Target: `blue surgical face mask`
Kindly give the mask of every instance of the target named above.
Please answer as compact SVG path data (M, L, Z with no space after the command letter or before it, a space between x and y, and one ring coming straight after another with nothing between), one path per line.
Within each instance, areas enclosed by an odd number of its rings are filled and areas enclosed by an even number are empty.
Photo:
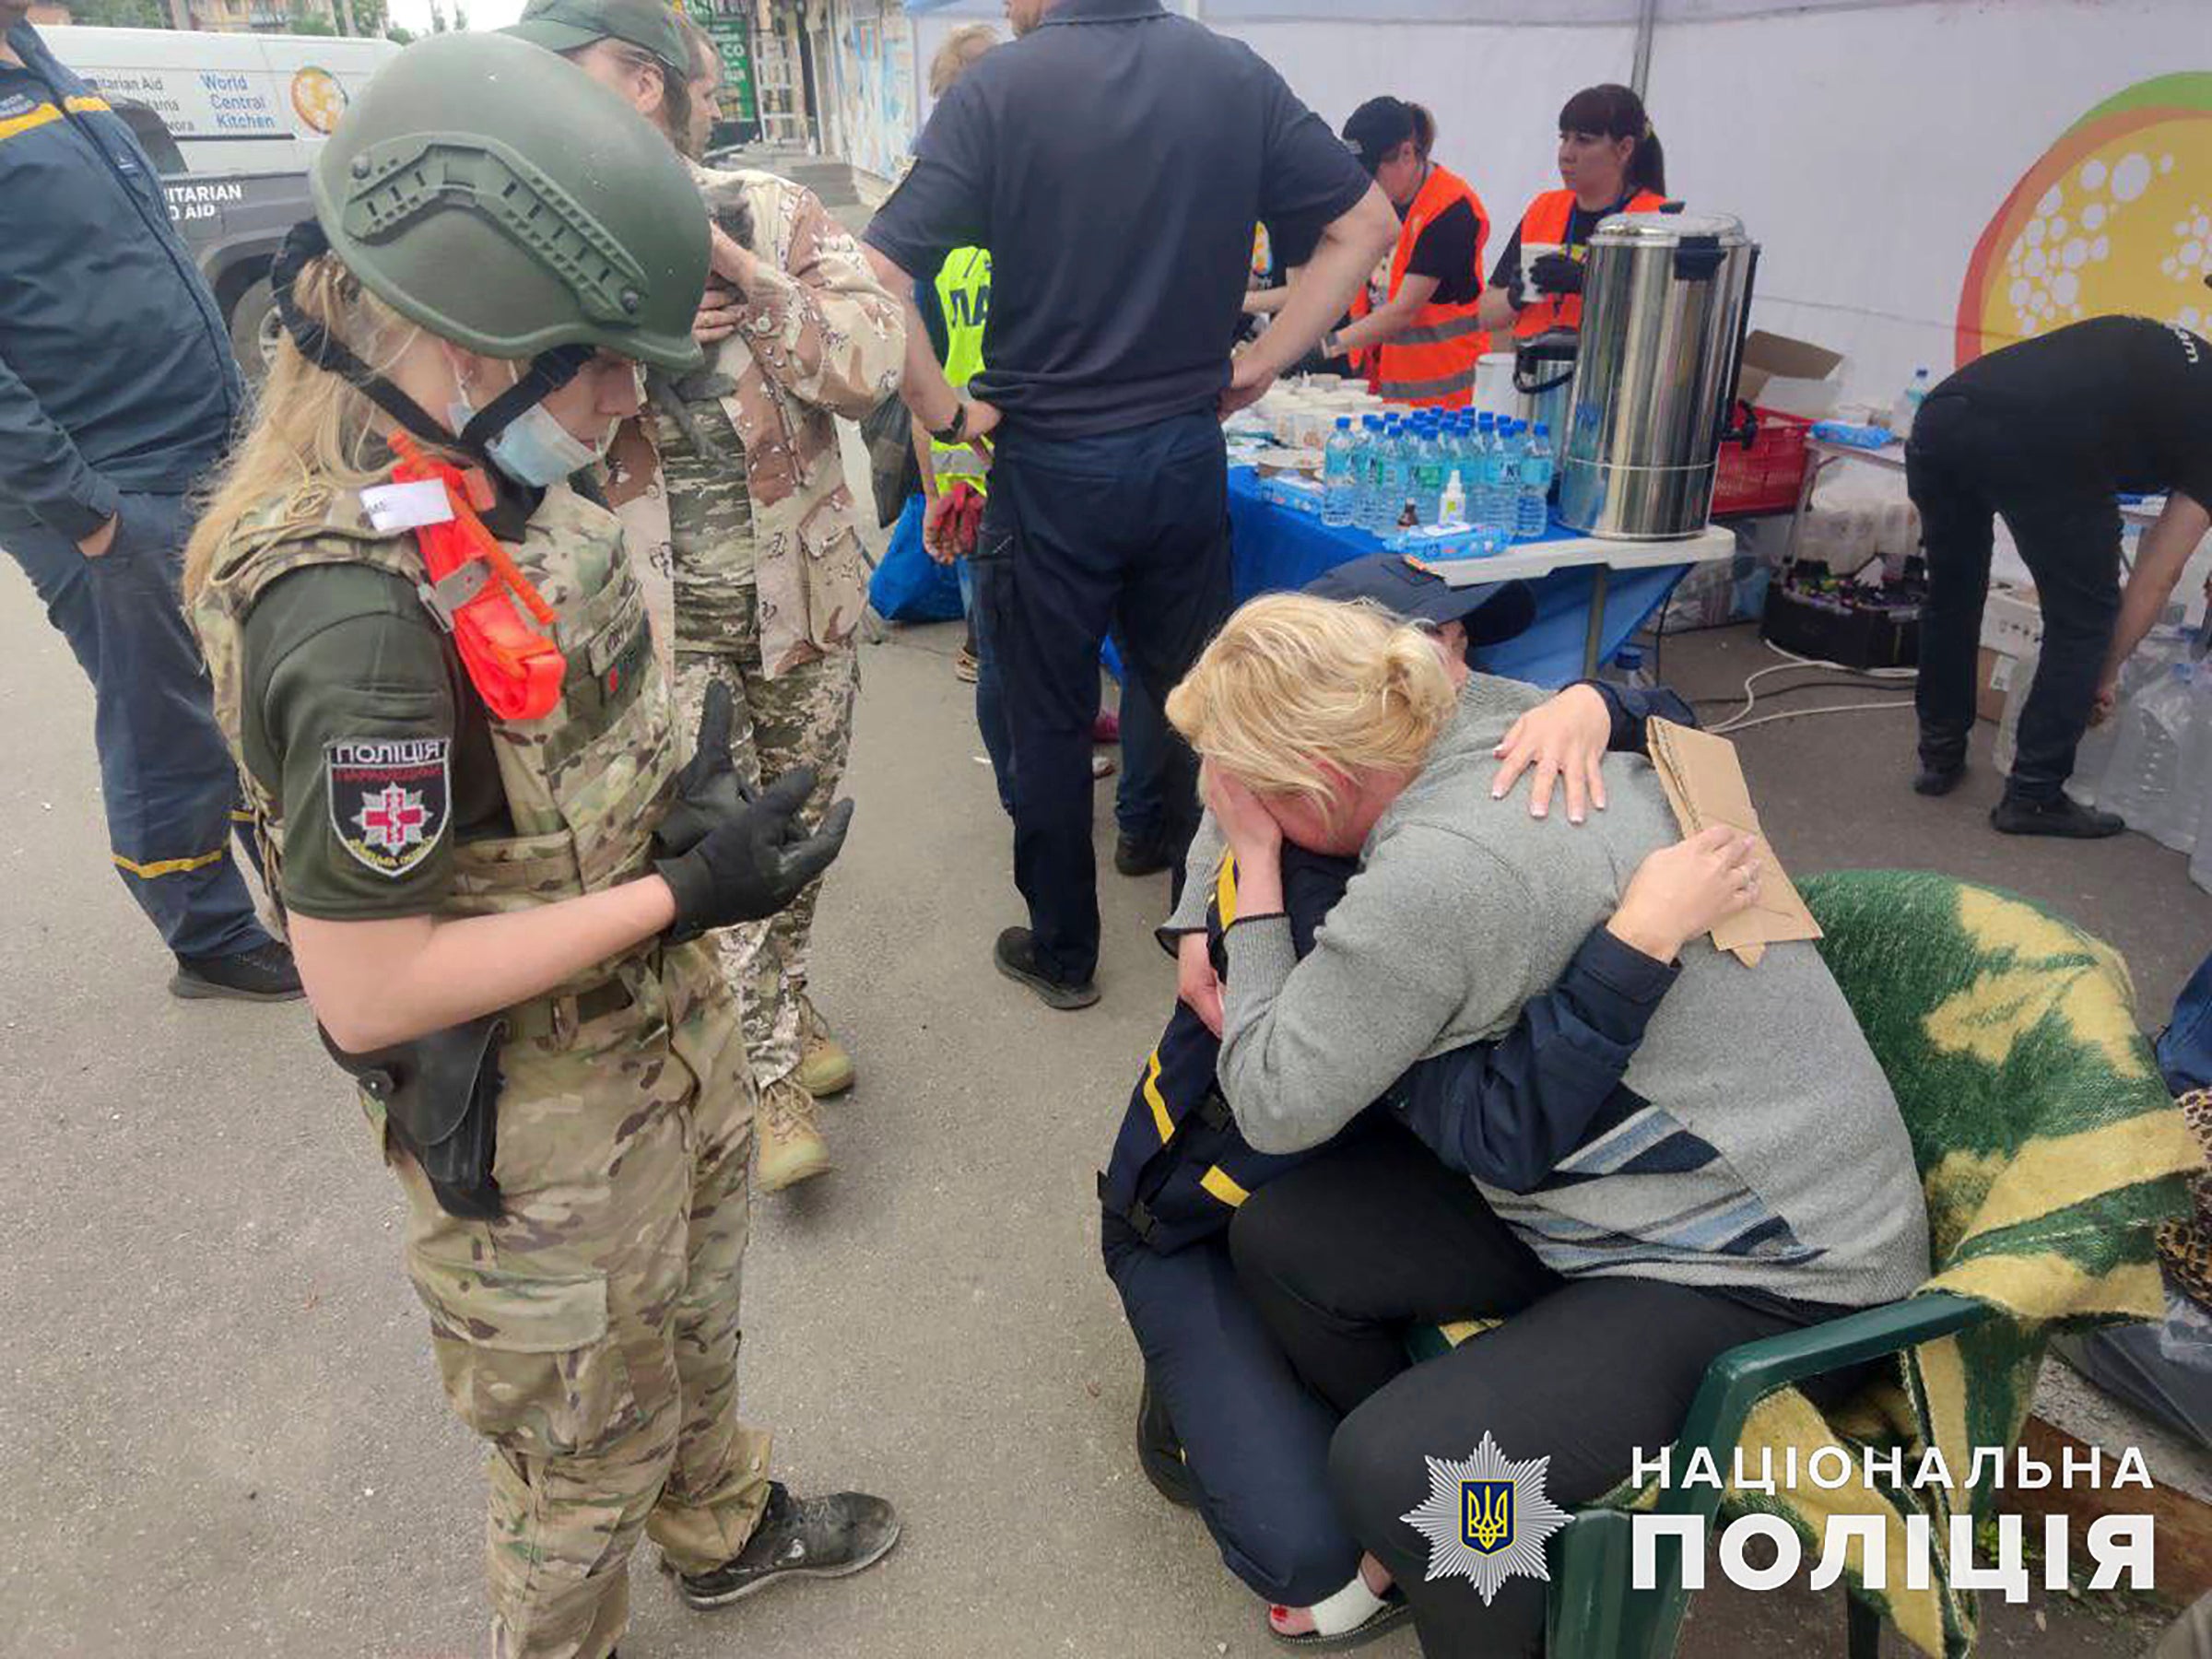
M574 436L541 404L533 406L512 419L486 444L486 453L498 469L518 484L542 488L550 487L599 459L606 445L591 446ZM464 429L477 411L459 389L449 406L449 421L456 433Z

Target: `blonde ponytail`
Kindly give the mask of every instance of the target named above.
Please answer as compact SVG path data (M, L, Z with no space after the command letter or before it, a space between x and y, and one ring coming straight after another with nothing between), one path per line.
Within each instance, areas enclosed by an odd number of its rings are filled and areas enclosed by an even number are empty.
M1325 812L1332 807L1342 778L1365 772L1418 771L1455 705L1456 692L1433 637L1367 602L1344 603L1293 594L1255 598L1235 613L1166 701L1166 714L1202 757L1261 794L1300 795Z
M194 601L218 555L247 516L286 499L308 483L351 489L382 479L389 463L378 436L388 424L359 388L306 360L288 335L283 338L258 398L253 418L218 480L186 548L183 579L186 606ZM422 333L374 298L332 256L325 254L306 264L294 284L294 301L308 317L320 323L380 374L387 374Z

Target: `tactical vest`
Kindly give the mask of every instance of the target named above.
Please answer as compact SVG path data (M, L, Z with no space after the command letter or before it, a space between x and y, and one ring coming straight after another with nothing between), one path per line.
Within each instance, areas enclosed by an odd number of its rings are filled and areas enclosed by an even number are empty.
M1108 1169L1097 1177L1100 1198L1106 1210L1124 1220L1156 1253L1170 1253L1221 1232L1253 1189L1319 1154L1334 1141L1293 1154L1262 1154L1244 1141L1217 1079L1219 1041L1191 1009L1179 1003L1158 1047L1147 1059L1114 1143ZM1286 844L1283 853L1283 893L1300 955L1357 865L1355 860L1324 858ZM1227 973L1223 932L1237 915L1234 859L1225 855L1207 907L1208 951L1218 975Z
M1459 303L1430 302L1417 312L1408 326L1394 338L1369 349L1367 363L1371 385L1379 395L1394 402L1427 406L1457 407L1470 404L1477 363L1488 347L1489 336L1477 324L1478 300ZM1455 201L1466 201L1479 226L1474 261L1479 283L1488 221L1478 197L1465 182L1441 166L1433 166L1406 212L1390 265L1388 292L1394 297L1402 285L1421 234ZM1363 289L1350 307L1355 319L1366 315L1371 306Z
M642 598L615 517L561 485L549 491L511 555L556 613L554 636L568 663L560 701L547 717L526 723L488 722L512 835L455 841L452 886L436 914L457 917L524 909L601 890L642 874L678 761L672 702L653 651ZM247 520L218 555L191 612L212 677L214 713L234 755L241 755L246 675L241 648L244 621L260 594L280 576L313 566L362 563L418 585L426 575L414 537L376 531L357 492L310 484L277 507ZM283 830L281 799L241 765L241 785L263 847L270 888L281 899ZM586 995L613 982L625 962L652 954L651 943L619 960L597 965L537 1001Z
M954 250L944 261L935 278L936 292L947 332L947 347L943 367L947 383L957 392L964 391L983 367L982 344L991 300L992 259L987 248L966 247ZM984 488L985 475L974 448L964 442L946 443L933 440L933 467L941 485L965 480L979 489Z
M1520 228L1521 243L1566 247L1576 203L1574 192L1560 188L1539 194L1525 211ZM1512 333L1524 339L1556 327L1579 328L1583 304L1580 294L1554 296L1530 294L1528 302L1516 317ZM1618 212L1645 212L1659 209L1668 198L1646 190L1634 193Z

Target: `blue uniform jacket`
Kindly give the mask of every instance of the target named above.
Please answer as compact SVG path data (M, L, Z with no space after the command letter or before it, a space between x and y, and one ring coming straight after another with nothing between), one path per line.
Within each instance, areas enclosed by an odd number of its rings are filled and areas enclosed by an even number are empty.
M1169 1253L1219 1232L1253 1189L1385 1117L1395 1116L1449 1166L1511 1191L1525 1191L1540 1182L1564 1156L1640 1103L1621 1084L1622 1076L1677 969L1642 956L1600 926L1593 930L1555 986L1525 1006L1512 1031L1417 1064L1376 1103L1326 1144L1293 1154L1262 1154L1244 1142L1215 1078L1219 1042L1192 1010L1180 1003L1137 1082L1100 1185L1109 1250L1128 1232L1157 1253ZM1325 857L1286 844L1282 869L1285 907L1301 957L1358 866L1356 859ZM1670 691L1639 692L1600 684L1614 714L1613 748L1641 749L1645 719L1654 715L1696 724L1689 707ZM1207 933L1217 972L1226 970L1221 935L1237 915L1233 861L1225 860L1208 907Z
M169 218L157 171L125 124L85 82L59 64L29 24L18 24L6 38L27 67L0 63L0 202L6 205L6 236L0 236L0 529L41 524L77 541L93 534L117 509L122 491L182 492L219 459L244 401L223 317Z

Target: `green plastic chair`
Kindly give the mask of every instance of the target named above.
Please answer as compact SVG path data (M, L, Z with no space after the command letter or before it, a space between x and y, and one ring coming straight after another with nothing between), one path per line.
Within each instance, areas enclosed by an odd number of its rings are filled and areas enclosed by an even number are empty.
M1975 1419L1976 1440L2014 1456L2050 1325L2006 1312L2018 1300L2005 1251L2056 1251L2100 1276L2150 1261L2155 1220L2185 1207L2180 1171L2197 1158L2136 1026L2124 968L2111 948L2021 898L1924 873L1865 871L1812 877L1801 888L1825 935L1819 947L1897 1094L1929 1201L1935 1278L1912 1298L1726 1351L1711 1364L1674 1446L1672 1467L1682 1470L1700 1450L1726 1472L1754 1407L1769 1394L1821 1375L1954 1336L1973 1376L2002 1376L2009 1385L1994 1416ZM1631 1589L1631 1515L1622 1507L1583 1509L1548 1541L1547 1659L1670 1659L1692 1594L1681 1587L1679 1540L1658 1537L1654 1590ZM2037 1138L2088 1131L2143 1135L2143 1181L2112 1192L2065 1194L2060 1211L1985 1233L1973 1225L1981 1201L2003 1172L1963 1201L1951 1156L1962 1153L1986 1172ZM1876 1659L1884 1616L1853 1574L1846 1576L1846 1633L1850 1659ZM1643 1512L1700 1518L1708 1536L1726 1495L1708 1487L1663 1488ZM2150 1315L2114 1292L2105 1304L2049 1309L2070 1325ZM1945 1615L1944 1647L1955 1655L1973 1645L1971 1612L1962 1621ZM1411 1346L1429 1358L1451 1346L1443 1331L1424 1330ZM1974 1512L1986 1512L1989 1493L1974 1492ZM1964 1284L2003 1304L1946 1288Z

